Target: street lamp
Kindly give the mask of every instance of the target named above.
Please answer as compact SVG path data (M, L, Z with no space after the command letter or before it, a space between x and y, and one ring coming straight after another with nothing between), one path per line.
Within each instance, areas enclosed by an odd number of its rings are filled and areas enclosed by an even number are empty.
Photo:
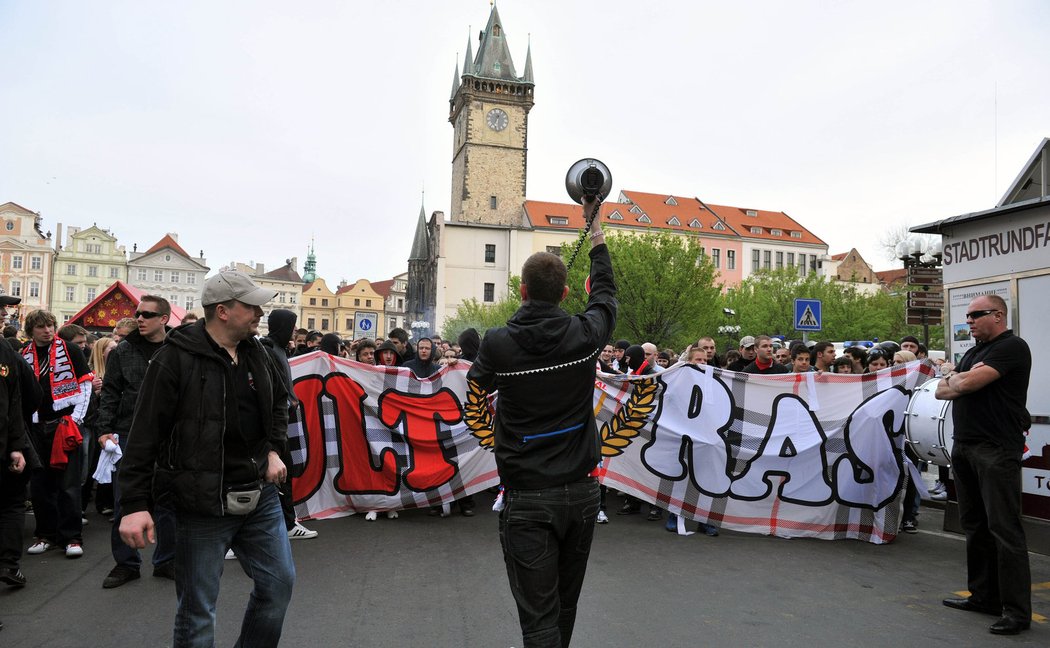
M896 255L903 263L905 268L908 272L908 280L909 284L917 283L913 276L913 269L920 268L928 268L933 269L940 268L943 250L943 243L939 238L931 241L921 239L917 237L907 237L899 242L895 248ZM913 308L920 311L923 329L924 345L929 346L929 312L940 309L930 308L924 299L920 304ZM922 291L929 291L929 283L923 283ZM913 295L909 292L909 303ZM912 308L910 302L908 308Z
M740 325L723 325L718 327L718 334L726 336L726 340L727 350L732 349L732 337L738 335L741 329ZM727 308L723 308L723 313L726 318L735 318L737 314L734 309Z

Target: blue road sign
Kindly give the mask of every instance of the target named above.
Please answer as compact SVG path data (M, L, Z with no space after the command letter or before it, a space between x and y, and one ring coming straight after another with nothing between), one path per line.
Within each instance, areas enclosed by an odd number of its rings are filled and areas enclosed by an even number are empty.
M372 312L361 312L359 311L355 313L355 327L354 336L356 340L364 337L374 337L374 331L378 322L378 313Z
M794 328L799 331L820 331L822 328L822 316L821 301L814 299L794 299L794 318L795 324Z

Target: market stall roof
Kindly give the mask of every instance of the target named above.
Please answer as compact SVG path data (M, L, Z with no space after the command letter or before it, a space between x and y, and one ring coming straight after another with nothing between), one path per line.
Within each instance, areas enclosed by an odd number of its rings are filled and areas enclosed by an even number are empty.
M134 318L138 305L146 293L121 281L116 281L66 323L77 324L91 331L110 331L121 318ZM172 304L168 326L179 326L186 314L185 309Z

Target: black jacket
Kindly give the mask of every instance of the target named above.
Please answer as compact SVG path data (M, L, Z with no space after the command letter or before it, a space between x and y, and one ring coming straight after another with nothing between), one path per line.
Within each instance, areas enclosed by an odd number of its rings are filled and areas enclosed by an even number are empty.
M508 488L537 489L560 485L583 478L598 465L600 457L600 442L593 411L596 359L614 329L617 309L616 291L608 249L604 244L591 249L591 290L585 313L571 316L556 305L537 301L525 302L505 326L489 330L482 341L478 356L468 373L468 378L487 391L498 390L494 425L496 461L501 480Z
M6 343L0 346L0 470L7 470L10 452L23 451L27 444L22 408L21 383L22 370L26 365L24 359L12 350Z
M222 516L224 465L232 461L248 466L254 462L260 476L266 470L268 451L283 452L287 437L288 401L283 381L266 350L254 337L242 341L238 347L239 361L245 363L252 375L265 437L250 440L250 457L225 457L224 435L228 419L236 420L238 406L234 390L233 371L228 362L216 353L205 332L205 321L178 327L170 333L164 345L153 357L146 371L131 427L128 445L119 471L120 505L125 514L145 510L151 506L151 488L154 500L163 498L174 510L212 516Z
M96 438L106 434L119 434L122 448L126 447L127 434L130 429L137 399L150 359L149 346L137 329L133 329L111 352L106 362L106 371L99 399L98 412L91 428L95 433Z

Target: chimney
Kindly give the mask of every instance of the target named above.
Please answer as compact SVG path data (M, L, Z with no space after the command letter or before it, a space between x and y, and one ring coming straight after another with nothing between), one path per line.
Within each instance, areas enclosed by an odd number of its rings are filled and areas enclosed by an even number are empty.
M255 271L257 275L260 275L265 274L265 265L261 263L257 263L255 266Z
M56 252L60 251L62 248L62 238L63 224L60 222L56 224L55 248Z

